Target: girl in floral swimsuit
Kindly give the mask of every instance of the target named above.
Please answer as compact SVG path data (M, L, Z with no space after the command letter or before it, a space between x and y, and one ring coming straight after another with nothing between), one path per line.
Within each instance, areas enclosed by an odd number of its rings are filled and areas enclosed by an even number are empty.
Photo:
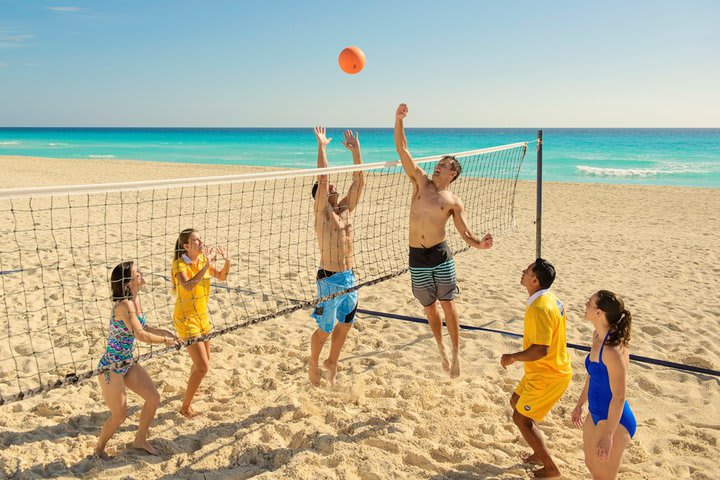
M98 377L105 402L110 410L111 415L103 425L94 453L105 461L110 458L105 450L106 444L124 421L127 414L126 387L139 395L145 400L140 417L140 424L132 446L157 456L157 451L147 440L149 427L159 403L159 394L147 372L141 365L132 362L135 339L149 343L173 345L178 342L177 337L167 330L148 327L143 313L138 292L145 283L142 274L135 266L133 262L123 262L115 267L111 275L111 284L113 307L106 350L97 367L103 370Z

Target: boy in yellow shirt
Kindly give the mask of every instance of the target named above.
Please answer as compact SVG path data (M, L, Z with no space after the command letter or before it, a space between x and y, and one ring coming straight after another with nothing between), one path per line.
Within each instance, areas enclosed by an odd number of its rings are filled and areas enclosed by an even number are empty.
M555 268L543 258L538 258L524 270L520 282L529 292L524 320L523 351L502 355L501 364L503 368L519 361L524 362L525 374L509 400L513 410L513 420L534 453L524 460L528 463L540 463L544 466L533 473L536 478L555 478L560 476L560 472L549 453L537 425L557 402L569 386L572 375L569 356L566 347L566 314L564 306L549 289L555 278Z

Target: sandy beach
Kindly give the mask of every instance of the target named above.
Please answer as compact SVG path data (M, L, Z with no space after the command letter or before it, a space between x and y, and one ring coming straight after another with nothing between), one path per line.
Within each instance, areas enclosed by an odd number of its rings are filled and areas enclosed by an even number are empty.
M117 456L107 463L91 457L100 427L108 414L95 379L0 407L0 476L11 478L153 478L428 479L526 479L533 468L521 461L530 452L511 419L510 395L523 373L521 364L501 369L500 354L519 350L522 341L495 333L461 331L461 377L452 381L442 370L429 326L360 313L343 351L336 387L311 388L307 380L309 339L315 325L306 309L220 336L212 341L211 368L195 405L206 414L190 422L178 413L191 362L184 350L143 362L163 397L149 438L162 454L154 458L128 448L138 424L139 398L129 393L129 418L108 446ZM589 345L592 328L583 318L585 300L601 287L621 294L634 317L631 353L720 371L720 193L715 189L619 185L548 183L544 185L543 254L559 271L553 290L568 308L567 342ZM638 420L638 432L627 449L619 479L714 479L720 477L720 379L634 362L629 369L627 396ZM461 295L457 302L462 324L521 333L526 292L519 284L521 272L535 256L535 184L519 181L516 196L516 230L500 236L492 250L463 252L455 258ZM5 188L143 180L246 173L257 168L216 165L167 164L137 161L66 160L0 156ZM570 415L585 378L584 352L572 351L573 384L540 427L566 479L590 478L583 463L582 432L572 427ZM359 291L360 308L421 318L423 310L411 293L408 273ZM108 322L109 309L93 306L94 323L83 326L92 333L81 342L100 359L104 340L100 324ZM237 277L228 281L229 287L262 280L261 267L249 274L237 264ZM167 213L167 238L148 238L148 245L177 236L175 212ZM158 305L149 323L169 328L172 318ZM219 322L231 299L211 300L210 312ZM284 281L310 284L311 268L301 274L288 273ZM15 375L16 366L4 363L0 367L3 380ZM403 222L389 226L401 239L407 232ZM249 232L234 242L251 242L263 232ZM40 290L26 302L44 301ZM88 252L96 247L88 229ZM11 231L5 219L0 228Z

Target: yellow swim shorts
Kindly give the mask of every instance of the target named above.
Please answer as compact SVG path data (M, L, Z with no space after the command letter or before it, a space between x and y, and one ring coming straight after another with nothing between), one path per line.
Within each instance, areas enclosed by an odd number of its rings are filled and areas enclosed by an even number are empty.
M547 414L562 396L570 384L571 379L570 375L565 376L551 377L540 375L536 375L528 376L527 374L522 378L514 392L519 396L515 409L522 415L538 422L542 421Z
M198 317L197 315L192 317L186 317L179 319L175 316L173 320L175 328L179 338L184 340L207 334L212 331L212 325L209 316Z

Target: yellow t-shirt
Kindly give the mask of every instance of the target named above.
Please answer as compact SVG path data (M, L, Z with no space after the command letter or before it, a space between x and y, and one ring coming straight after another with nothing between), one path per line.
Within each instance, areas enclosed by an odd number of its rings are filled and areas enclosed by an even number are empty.
M208 301L210 290L210 280L212 267L207 269L201 281L189 291L179 285L176 275L181 272L185 272L188 278L192 278L204 267L207 262L206 256L200 254L196 265L191 262L189 258L184 255L181 258L174 261L172 267L172 276L175 287L175 292L177 296L174 311L174 320L179 321L183 321L187 319L192 319L205 320L209 319L208 308Z
M545 345L549 346L548 354L540 360L525 362L524 366L526 375L538 374L556 376L572 375L569 355L566 346L566 314L564 306L552 292L546 291L536 298L526 309L524 321L523 349L527 349L533 344Z

